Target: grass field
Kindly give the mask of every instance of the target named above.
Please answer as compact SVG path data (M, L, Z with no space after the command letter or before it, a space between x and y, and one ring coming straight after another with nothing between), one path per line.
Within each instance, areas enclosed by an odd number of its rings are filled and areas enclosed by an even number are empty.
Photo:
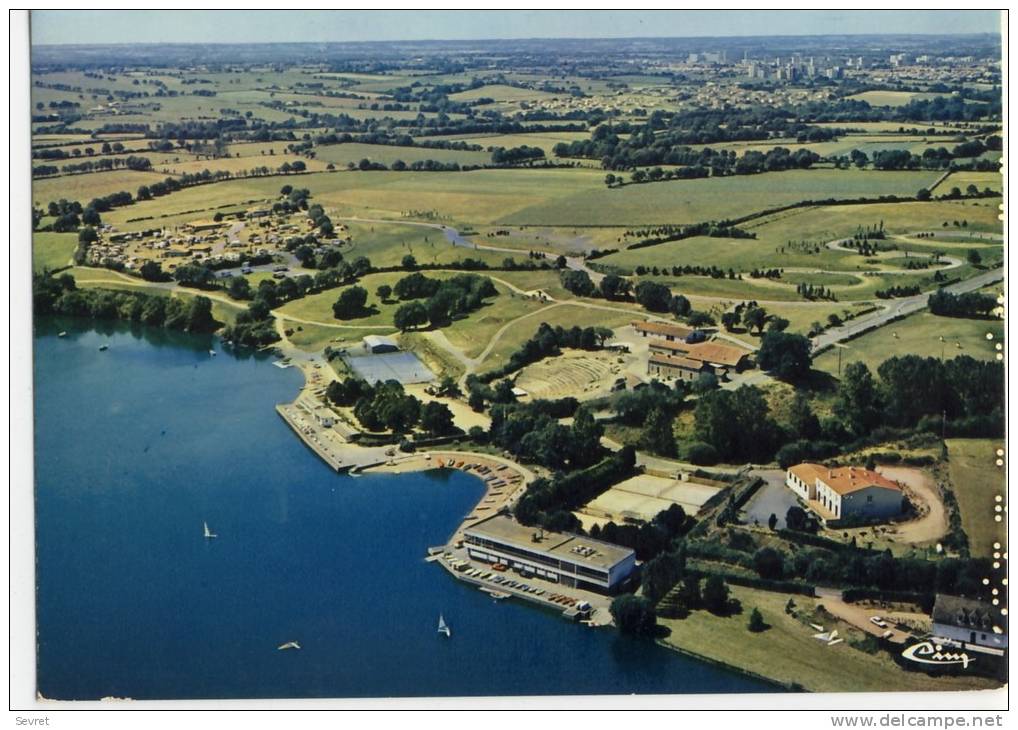
M888 194L914 194L916 190L931 184L938 175L926 172L880 172L849 170L818 169L791 171L753 175L662 182L606 189L600 172L590 171L598 184L584 189L574 189L558 199L526 207L500 219L499 223L525 225L592 225L635 226L656 223L688 223L737 217L744 214L807 199L850 198Z
M882 90L859 93L845 98L852 100L864 101L873 106L888 106L893 107L904 106L913 101L935 99L939 94L929 93Z
M77 245L77 234L70 233L35 232L32 236L32 250L33 272L40 272L45 269L53 270L65 267L71 264L72 255Z
M952 173L936 188L938 195L948 191L953 187L957 187L964 193L970 184L975 186L981 191L987 188L998 192L1003 189L1003 178L1000 173L991 171L957 171Z
M396 223L363 223L344 221L354 242L344 250L344 256L348 259L363 255L368 257L376 267L400 266L404 256L413 255L419 264L446 264L468 258L484 261L491 265L500 265L505 258L515 256L512 254L453 246L440 230ZM525 260L526 254L515 254L517 260Z
M481 353L498 330L509 322L525 315L532 314L547 306L533 300L510 292L506 292L491 303L472 313L466 318L454 322L442 330L447 339L469 357L474 358ZM523 320L517 328L527 329L529 320ZM512 328L503 338L512 336Z
M1004 323L998 320L979 320L936 316L926 312L921 312L847 342L841 353L842 368L850 362L862 361L874 372L881 362L891 357L913 354L926 357L941 357L942 350L947 359L963 354L981 360L992 360L996 357L995 343L1003 343ZM813 364L813 368L836 374L838 365L837 347L818 355ZM992 341L986 338L987 333L994 335ZM945 339L943 348L940 337Z
M49 202L65 199L72 201L78 201L85 205L92 199L121 191L127 191L134 195L139 186L151 184L165 179L165 175L152 172L143 172L123 169L114 171L79 174L37 179L32 181L32 199L35 204L45 208Z
M559 94L499 84L493 84L449 95L450 100L466 102L473 101L483 98L489 98L496 102L515 102L533 100L542 100L556 98Z
M479 368L481 372L493 369L499 366L528 339L535 334L540 324L545 322L552 326L578 327L599 326L613 328L624 326L636 319L646 319L636 310L631 312L621 311L616 312L584 307L578 304L566 302L560 305L541 310L510 328L498 341Z
M525 145L542 148L549 159L554 158L552 150L559 143L590 138L588 132L537 132L532 133L475 136L467 135L448 137L436 137L432 139L447 139L464 141L468 143L481 145L485 148L494 147L512 148ZM428 137L422 137L418 139L428 139Z
M1006 497L1006 477L1004 468L996 466L996 450L1005 446L1003 442L984 439L949 439L947 443L949 459L948 464L953 491L958 501L963 528L968 536L971 554L980 557L990 557L994 551L993 543L1000 543L1007 551L1007 514L1001 511L1002 522L994 521L995 507L1004 505L1007 501L997 502L997 496Z
M855 648L847 642L831 647L812 638L814 629L783 611L790 595L730 585L732 596L742 604L742 614L726 617L718 617L706 611L695 611L684 619L659 619L672 633L662 642L787 684L795 683L812 692L904 691L973 689L992 686L991 681L972 678L932 678L922 673L904 671L885 653L870 654ZM750 633L745 625L753 608L759 609L770 628L762 633ZM853 637L860 633L841 622L828 618L821 620L826 630L836 628L843 637ZM794 601L799 610L813 615L821 600L794 595Z
M332 310L332 306L347 287L341 287L306 296L284 304L278 311L285 318L294 318L293 326L306 323L295 320L306 320L311 323L338 324L346 324L358 327L372 326L386 328L393 332L392 322L393 314L400 303L393 300L382 303L376 293L377 287L383 284L393 286L406 273L381 273L364 276L356 285L368 291L367 307L374 310L354 319L348 320L337 320Z

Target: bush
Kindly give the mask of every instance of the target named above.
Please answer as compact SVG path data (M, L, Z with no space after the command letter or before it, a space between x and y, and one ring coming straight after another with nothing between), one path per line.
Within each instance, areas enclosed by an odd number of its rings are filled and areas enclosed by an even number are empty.
M719 462L719 456L717 451L712 445L702 442L693 442L687 447L685 455L686 461L698 466L713 466Z

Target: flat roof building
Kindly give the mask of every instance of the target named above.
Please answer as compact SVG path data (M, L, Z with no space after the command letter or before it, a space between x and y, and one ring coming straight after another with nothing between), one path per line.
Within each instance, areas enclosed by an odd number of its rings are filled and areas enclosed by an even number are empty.
M464 531L464 538L469 556L473 559L493 564L501 563L522 573L565 585L607 594L614 593L627 582L635 569L635 552L631 549L582 536L565 533L556 533L522 525L509 516L496 515L476 523Z

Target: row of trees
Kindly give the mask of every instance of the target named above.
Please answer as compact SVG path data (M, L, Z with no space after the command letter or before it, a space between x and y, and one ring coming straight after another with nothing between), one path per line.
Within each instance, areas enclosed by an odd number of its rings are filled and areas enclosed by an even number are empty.
M117 319L172 329L199 333L212 332L220 325L213 317L211 302L207 297L197 296L184 299L130 292L95 289L78 289L74 279L69 273L54 277L48 274L33 276L33 308L36 315L52 314L99 319Z

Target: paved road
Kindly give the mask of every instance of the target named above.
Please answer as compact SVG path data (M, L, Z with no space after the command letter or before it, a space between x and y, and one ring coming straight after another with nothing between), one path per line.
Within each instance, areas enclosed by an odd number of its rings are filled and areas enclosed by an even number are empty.
M929 297L929 291L915 296L890 300L883 310L854 319L840 327L830 329L813 338L812 343L814 353L851 338L865 330L886 325L893 319L917 312L925 308ZM945 287L947 291L957 294L974 291L988 285L1005 279L1003 269L994 269Z

